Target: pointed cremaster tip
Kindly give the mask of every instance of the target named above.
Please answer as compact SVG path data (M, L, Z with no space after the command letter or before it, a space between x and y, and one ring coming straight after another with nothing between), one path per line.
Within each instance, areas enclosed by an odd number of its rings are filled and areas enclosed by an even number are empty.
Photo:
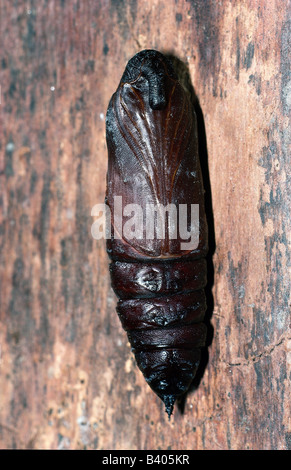
M165 405L166 411L168 415L169 421L173 410L173 409L176 398L174 395L164 395L162 398L163 401Z

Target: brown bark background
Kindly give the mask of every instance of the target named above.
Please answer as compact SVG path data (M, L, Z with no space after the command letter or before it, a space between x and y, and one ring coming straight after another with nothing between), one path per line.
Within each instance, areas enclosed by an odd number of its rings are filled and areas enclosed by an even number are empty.
M291 5L289 0L191 0L117 0L83 1L43 0L17 1L1 0L0 7L1 72L0 137L0 283L0 448L86 449L286 449L291 446L290 409L290 249L290 118L291 96L290 35ZM104 118L109 100L116 87L127 62L137 51L150 47L174 55L186 64L203 113L207 143L210 187L206 196L212 203L216 249L213 255L212 317L213 339L208 349L209 359L198 389L188 395L183 415L176 409L169 423L162 403L148 387L138 369L115 311L116 299L111 289L104 241L98 242L91 237L91 208L104 199L107 159Z

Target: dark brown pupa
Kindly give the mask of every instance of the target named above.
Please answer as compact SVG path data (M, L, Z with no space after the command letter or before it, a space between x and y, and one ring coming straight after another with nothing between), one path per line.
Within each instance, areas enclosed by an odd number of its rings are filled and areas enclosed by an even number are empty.
M198 153L198 138L195 112L187 94L177 79L170 60L156 50L144 50L135 55L128 63L117 90L110 100L106 118L106 135L108 151L108 165L106 203L111 211L111 235L107 242L107 252L112 261L110 267L112 286L119 299L117 306L118 315L127 334L138 365L150 387L164 402L169 418L176 399L186 392L196 373L200 361L201 347L205 346L206 328L203 320L206 309L204 289L206 282L207 226L204 207L204 193ZM161 204L164 208L169 204L199 205L199 241L196 249L180 249L185 240L178 232L176 238L170 236L171 220L166 216L164 237L148 239L144 230L141 237L126 237L122 231L126 218L117 226L115 216L117 196L122 198L122 207L131 204L138 204L146 213L146 206Z

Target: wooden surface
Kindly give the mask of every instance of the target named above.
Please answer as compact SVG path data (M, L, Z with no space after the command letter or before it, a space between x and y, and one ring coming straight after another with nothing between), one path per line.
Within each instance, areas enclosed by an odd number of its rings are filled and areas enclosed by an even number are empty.
M1 1L0 12L1 59L0 196L1 295L0 366L0 448L91 449L286 449L291 446L290 409L290 250L290 118L291 94L290 41L291 1L272 0L216 1L101 0L97 1ZM188 395L183 415L177 408L170 423L161 402L148 387L136 366L124 333L115 312L116 299L110 287L105 243L91 237L91 208L104 199L107 158L104 118L110 96L115 90L128 59L144 47L172 54L188 65L192 83L201 107L200 123L205 125L208 155L209 181L206 197L210 220L212 207L214 224L211 230L213 273L209 273L213 302L209 294L213 337L208 349L209 358L199 387Z

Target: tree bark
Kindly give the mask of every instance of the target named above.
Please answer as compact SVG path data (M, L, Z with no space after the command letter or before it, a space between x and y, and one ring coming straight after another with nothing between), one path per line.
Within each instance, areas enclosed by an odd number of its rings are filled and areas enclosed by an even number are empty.
M72 449L286 449L291 447L290 409L290 255L288 235L290 228L290 158L291 128L290 1L270 0L218 1L130 0L71 1L51 0L9 2L4 0L0 7L1 61L0 194L0 303L1 326L0 335L0 448ZM202 165L206 181L206 201L210 226L209 317L213 332L208 349L208 358L199 386L188 394L183 413L177 408L169 422L162 403L149 388L136 365L124 332L115 311L116 298L111 289L104 240L94 240L91 235L91 208L104 200L107 157L105 138L105 115L109 100L117 85L127 62L136 52L148 47L175 56L186 64L199 102Z

